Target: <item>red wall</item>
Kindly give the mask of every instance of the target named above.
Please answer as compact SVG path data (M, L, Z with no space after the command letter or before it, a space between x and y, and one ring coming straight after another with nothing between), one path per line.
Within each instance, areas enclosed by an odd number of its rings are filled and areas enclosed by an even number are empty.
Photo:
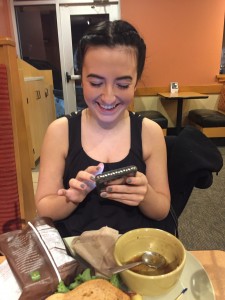
M9 8L9 0L0 0L0 36L5 37L9 37L13 38L14 36L12 26L11 18L11 14Z
M131 22L139 31L142 35L147 45L147 56L146 65L142 80L141 86L167 86L172 81L178 81L180 85L206 85L216 83L215 75L219 73L222 48L225 4L225 0L138 0L121 0L121 18Z

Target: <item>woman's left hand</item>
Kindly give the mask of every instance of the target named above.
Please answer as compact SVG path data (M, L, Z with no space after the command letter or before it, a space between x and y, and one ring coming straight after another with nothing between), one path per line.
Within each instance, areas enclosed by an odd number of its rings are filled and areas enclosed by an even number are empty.
M145 198L148 188L148 182L147 178L143 173L139 172L137 172L135 177L128 177L115 180L108 182L105 191L101 192L100 197L105 198L123 203L127 205L134 206L138 206Z

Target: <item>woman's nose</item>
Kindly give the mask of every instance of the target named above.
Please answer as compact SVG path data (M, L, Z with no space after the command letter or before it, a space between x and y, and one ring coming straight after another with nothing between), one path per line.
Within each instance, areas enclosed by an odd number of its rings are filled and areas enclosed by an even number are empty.
M115 101L115 96L114 91L112 87L106 86L103 91L102 94L102 99L103 101L109 103L110 101L110 103L114 101Z

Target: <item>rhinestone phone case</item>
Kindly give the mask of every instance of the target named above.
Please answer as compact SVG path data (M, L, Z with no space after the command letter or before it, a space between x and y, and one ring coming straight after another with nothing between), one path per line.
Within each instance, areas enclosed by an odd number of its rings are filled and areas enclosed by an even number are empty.
M106 187L105 182L106 182L117 179L123 177L128 177L135 176L135 175L137 171L137 167L133 165L132 165L130 166L129 166L113 170L104 172L102 174L96 175L95 179L96 181L96 186L99 193Z

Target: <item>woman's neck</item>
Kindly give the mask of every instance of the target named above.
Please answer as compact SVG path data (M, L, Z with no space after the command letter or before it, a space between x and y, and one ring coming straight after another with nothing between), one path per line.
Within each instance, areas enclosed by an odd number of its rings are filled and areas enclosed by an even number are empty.
M101 130L107 130L105 131L112 130L118 130L124 123L129 116L129 114L128 110L126 110L121 114L119 115L117 119L116 119L112 122L105 122L97 119L94 114L93 114L89 108L87 108L83 111L82 116L83 119L84 117L84 122L87 127L88 124L88 126Z

